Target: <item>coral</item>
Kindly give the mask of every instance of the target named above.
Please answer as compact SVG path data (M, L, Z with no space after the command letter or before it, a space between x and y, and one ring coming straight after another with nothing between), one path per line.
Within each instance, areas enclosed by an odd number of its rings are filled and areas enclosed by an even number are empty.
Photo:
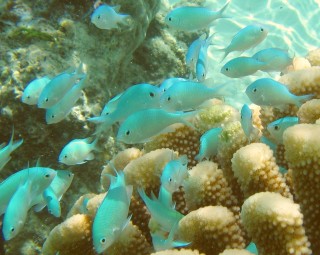
M189 159L188 166L193 166L198 162L193 158L198 154L199 150L200 142L200 138L201 134L197 131L187 126L177 125L176 131L157 136L153 141L146 143L144 148L146 151L150 151L161 148L168 148L177 152L181 155L187 155Z
M320 50L319 48L314 50L313 50L308 53L307 57L306 57L312 66L320 66Z
M314 123L318 120L320 119L320 99L313 99L309 101L308 101L302 105L299 109L297 113L297 115L299 118L299 122L302 123L310 123L310 124Z
M246 198L258 192L264 191L268 191L277 192L286 197L292 197L286 184L284 179L279 171L279 167L276 165L272 150L266 145L261 143L253 143L239 149L233 156L232 161L232 169L235 175L243 193Z
M320 96L320 88L318 85L320 81L320 67L311 67L309 68L290 72L282 76L278 81L286 85L293 94L297 95L310 94L314 94L318 99Z
M177 157L176 153L169 149L159 149L145 154L140 157L129 162L129 164L123 169L127 185L132 185L135 187L139 187L143 188L148 191L153 190L155 194L157 194L160 186L160 178L163 168L170 160L178 158Z
M230 123L225 126L220 136L220 142L218 148L218 152L217 156L219 165L223 171L226 178L233 191L237 198L240 203L243 201L243 195L241 191L240 185L238 184L237 180L234 175L232 169L231 160L235 152L242 147L246 145L248 141L242 129L241 125L239 121L235 121Z
M240 249L226 249L226 250L219 254L220 255L255 255L250 252L246 250Z
M109 178L105 175L108 174L115 175L114 169L113 168L110 164L110 163L118 170L123 170L127 165L130 161L139 157L143 154L139 149L135 148L129 148L122 151L121 151L113 157L111 161L105 166L104 167L102 172L101 173L101 177L100 181L102 186L104 190L107 190L109 186L110 182Z
M195 117L193 121L194 124L198 131L202 134L208 130L217 127L234 120L239 119L239 113L232 107L231 106L220 103L218 104L213 104L199 111L199 112Z
M292 169L292 180L297 202L300 203L301 209L304 216L304 224L308 238L311 243L311 249L315 252L320 251L320 202L319 198L320 190L320 135L320 125L314 124L299 124L287 129L284 133L283 138L286 152L284 153L289 164L290 169Z
M91 231L92 219L89 215L76 214L69 218L65 221L54 228L50 233L43 246L42 253L48 255L55 255L58 251L60 255L80 254L87 255L94 255L95 253L92 242L92 235Z
M232 191L227 182L224 176L222 171L218 168L217 164L209 161L204 161L199 163L189 171L189 175L188 179L184 182L184 187L186 203L189 210L193 210L197 209L201 207L212 205L219 205L227 207L230 210L237 216L240 211L239 204L236 198L232 193Z
M310 255L309 243L303 227L303 216L300 212L299 205L294 203L291 199L284 197L277 193L267 192L260 192L262 193L257 193L246 199L242 207L241 214L241 218L244 225L249 234L256 245L260 255Z
M206 255L203 253L199 253L199 251L198 250L182 249L180 250L168 250L156 252L155 253L151 253L151 255Z
M216 255L228 248L244 248L245 245L241 230L233 213L225 207L219 206L206 206L191 212L179 221L179 236L181 239L191 243L189 247L193 249L197 249L205 254Z

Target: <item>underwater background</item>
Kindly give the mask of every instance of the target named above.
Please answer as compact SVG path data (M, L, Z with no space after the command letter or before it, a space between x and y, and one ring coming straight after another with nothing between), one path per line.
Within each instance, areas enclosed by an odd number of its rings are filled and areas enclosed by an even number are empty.
M209 27L192 31L183 31L171 28L165 22L165 17L172 9L182 6L206 6L215 10L222 8L228 1L128 0L117 0L98 3L94 1L58 0L0 0L0 143L8 143L14 129L14 140L23 139L23 144L11 154L11 159L0 171L1 182L21 170L37 164L57 170L70 170L74 175L73 181L61 200L61 217L54 217L45 209L37 213L31 208L21 232L8 242L0 236L0 254L96 254L92 242L91 226L95 214L110 185L106 173L113 174L112 165L124 172L127 184L134 188L129 211L133 219L120 238L102 254L254 254L244 250L251 242L255 242L260 254L276 255L289 254L320 254L320 129L318 125L320 117L319 91L320 69L319 30L320 0L278 0L231 0L225 12L227 18L218 19ZM220 84L228 85L223 100L217 100L198 111L191 121L195 129L185 126L178 126L175 131L154 137L145 143L128 144L117 141L118 123L98 137L98 148L92 160L71 166L58 162L59 154L66 144L75 139L94 137L97 125L87 119L99 115L105 104L112 98L136 84L147 83L158 86L166 79L173 77L190 78L185 58L189 45L204 33L214 34L213 45L209 46L206 78L215 85ZM179 251L156 252L152 245L150 231L157 229L152 223L148 226L150 215L135 188L142 187L151 198L151 192L158 195L162 170L171 159L179 156L188 155L189 176L184 186L173 194L175 209L191 218L182 218L177 231L177 240L192 242ZM251 56L259 50L272 47L287 50L294 60L284 72L261 72L241 78L230 78L219 72L226 61L220 62L223 54L219 49L225 48L240 29L251 24L262 24L269 29L265 40L244 52L242 56ZM82 62L87 84L71 112L59 123L47 124L44 109L23 103L21 98L26 87L34 79L46 76L52 78L68 70L73 72ZM240 112L243 104L252 104L245 92L248 85L259 78L272 78L285 84L294 95L312 94L313 98L300 107L291 105L281 108L252 105L254 126L259 132L249 139L243 132L240 122ZM128 23L112 29L100 29L91 22L91 16L100 3L120 7L120 13L131 15ZM283 144L266 145L259 141L262 136L271 137L266 128L270 122L286 116L299 116L299 123L285 133ZM195 158L199 151L201 134L214 127L223 127L216 155L199 163ZM267 190L266 198L254 197L258 210L251 209L256 205L247 205L248 198ZM228 54L227 60L240 56L239 51ZM239 211L249 211L247 217ZM55 227L61 227L56 232L52 231Z

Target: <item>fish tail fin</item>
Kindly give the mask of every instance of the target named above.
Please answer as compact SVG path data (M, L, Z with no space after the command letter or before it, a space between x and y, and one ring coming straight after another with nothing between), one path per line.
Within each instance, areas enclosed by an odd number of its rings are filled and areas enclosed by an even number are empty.
M219 17L222 18L231 18L231 17L224 14L225 11L229 4L230 4L231 0L227 1L227 2L219 11Z
M200 161L198 162L202 161L203 157L200 153L200 151L195 157L194 159L197 161Z
M102 150L98 144L99 140L100 137L98 135L93 141L91 144L92 147L94 151L101 152L102 152Z
M220 60L219 64L220 63L224 61L223 60L227 57L230 52L229 52L228 48L221 48L223 49L218 49L216 50L224 52L224 54Z
M305 102L311 99L316 95L312 94L309 94L307 95L297 96L295 101L295 105L299 107Z
M130 15L126 14L121 14L119 17L120 21L119 19L119 23L121 23L127 26L128 26L130 25L132 21L132 17Z
M14 139L14 127L12 127L12 134L9 142L11 149L11 151L13 151L19 147L23 142L23 139L19 140L20 141L16 141L12 140Z

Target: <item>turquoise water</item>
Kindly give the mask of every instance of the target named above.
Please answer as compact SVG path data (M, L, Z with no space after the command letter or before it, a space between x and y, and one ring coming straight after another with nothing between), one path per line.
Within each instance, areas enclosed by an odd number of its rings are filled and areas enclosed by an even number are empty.
M19 43L19 37L15 43L10 42L4 47L0 44L1 62L1 79L0 90L1 122L4 131L0 133L0 144L9 140L12 124L16 127L16 139L25 138L20 151L15 152L13 159L1 173L1 180L28 165L28 161L34 163L38 157L44 156L44 164L57 168L67 169L66 165L58 164L57 158L62 147L72 139L92 136L95 126L86 122L86 118L98 115L105 102L131 85L146 82L156 85L169 76L189 76L183 67L177 68L178 64L183 66L184 55L189 45L199 34L194 33L190 35L169 30L164 26L160 17L152 26L153 31L136 31L139 41L134 42L125 36L125 30L112 32L99 30L90 23L88 15L93 8L91 3L78 1L58 1L61 14L54 12L53 16L47 13L46 6L42 1L33 2L25 1L29 8L22 8L24 1L11 1L13 5L17 2L15 15L21 15L21 21L16 23L13 16L1 14L1 38L4 42L8 35L15 27L24 26L32 27L43 23L43 31L62 30L59 24L65 19L74 21L78 27L74 32L76 40L57 44L43 40ZM260 72L252 76L239 79L232 79L220 74L220 68L225 62L240 55L233 52L220 64L222 53L217 50L224 48L238 30L250 24L255 23L266 25L269 32L266 40L254 48L244 52L241 56L250 56L262 49L272 47L287 49L292 56L303 57L311 50L318 48L320 44L320 0L289 0L285 1L271 0L231 0L225 14L230 18L217 20L209 30L210 34L215 33L214 45L209 48L209 68L208 76L213 82L211 86L223 83L229 85L229 94L224 101L238 109L249 100L243 92L250 82L261 77L279 78L279 73L268 74ZM62 201L63 217L55 219L45 211L38 215L30 211L25 228L18 238L6 243L0 237L0 254L15 255L41 254L41 247L46 237L52 228L63 221L72 205L81 195L92 192L101 192L100 178L101 166L117 152L126 147L118 144L113 140L118 127L115 127L110 136L104 137L102 144L103 151L94 161L71 168L76 175L74 183ZM81 99L66 120L56 125L46 125L43 111L30 106L21 106L20 98L23 90L28 82L38 76L56 74L84 60L88 67L89 81L96 85L85 89ZM162 0L159 13L165 14L173 7L191 3L190 1ZM217 10L225 4L225 0L218 0L211 3L200 2ZM39 8L41 17L31 16L32 8ZM160 36L162 29L169 32L172 37ZM122 1L123 5L130 10L130 3ZM51 0L50 11L56 3ZM157 70L156 74L152 75L150 70ZM145 15L135 9L136 14ZM174 52L170 47L179 49ZM170 58L181 58L174 61ZM130 48L127 53L125 48ZM116 0L111 4L117 4Z

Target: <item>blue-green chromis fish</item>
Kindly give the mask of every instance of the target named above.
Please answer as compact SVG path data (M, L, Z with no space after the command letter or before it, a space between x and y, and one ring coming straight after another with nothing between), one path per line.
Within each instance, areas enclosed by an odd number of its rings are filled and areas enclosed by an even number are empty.
M50 175L45 177L45 179L41 178L40 179L35 175L30 173L29 168L27 171L27 176L24 184L22 185L21 178L19 185L17 189L12 196L8 204L3 220L3 225L2 229L5 240L9 240L16 236L21 230L25 222L27 215L29 209L34 205L34 201L37 199L38 195L42 193L45 188L50 184L55 176L55 174Z
M278 144L282 144L283 142L283 134L285 130L289 127L293 126L299 123L299 118L297 117L283 117L285 118L281 118L267 125L267 129L276 143Z
M174 241L174 238L176 233L178 229L178 224L176 223L177 224L173 225L167 237L163 236L162 233L158 232L154 233L151 233L153 246L156 252L157 251L168 250L172 249L176 247L182 247L186 246L190 244L190 242L176 241Z
M230 52L237 51L244 51L246 50L254 47L263 41L266 37L268 33L266 26L259 25L255 24L251 25L249 25L243 28L239 31L236 34L232 39L230 43L226 48L220 50L224 51L224 55L221 61L223 61Z
M221 73L231 78L238 78L254 74L255 73L259 70L263 68L266 64L255 59L250 57L237 57L227 62L221 69Z
M100 115L101 116L108 115L113 112L116 108L119 101L119 99L123 93L121 93L117 95L108 101L105 105Z
M218 128L214 128L207 131L201 136L200 141L200 147L199 152L196 156L195 159L198 161L202 161L204 158L208 159L211 157L216 155L217 153L218 148L218 144L220 140L220 135L223 129L220 127L216 127Z
M178 190L179 190L180 185L181 187L183 182L188 176L188 168L187 170L188 159L186 155L184 155L178 158L179 159L169 161L165 166L162 172L161 179L160 177L161 183L161 185L168 191L172 194L174 192Z
M283 71L287 67L292 64L293 59L290 57L287 50L285 50L277 48L268 48L260 51L255 54L251 57L261 62L263 62L266 64L260 70L262 71L269 72L276 71L274 72L279 72Z
M30 82L24 90L23 94L21 99L23 103L30 105L37 105L38 100L41 93L44 88L51 80L46 75L45 77L39 78L36 79Z
M119 24L123 24L128 25L128 22L130 18L130 15L124 14L119 14L118 12L120 8L120 6L110 6L106 4L103 4L96 8L93 13L91 17L91 21L97 28L102 29L107 29L105 30L111 29L118 28Z
M90 144L90 139L86 138L87 139L75 139L69 142L62 150L59 156L59 162L68 165L84 164L85 163L89 160L93 160L95 157L93 153L94 150L97 150L97 145L98 139L96 139L92 142Z
M56 171L50 168L40 167L33 167L24 169L17 172L10 176L6 179L0 184L0 217L4 213L11 198L15 192L22 183L26 182L28 178L32 178L34 183L38 185L37 189L40 190L39 193L50 184L56 175Z
M216 34L212 34L214 35L209 36L202 45L201 45L196 64L196 76L199 82L203 82L205 80L207 73L207 64L208 60L207 55L208 47L213 44L212 43L213 36Z
M101 204L98 209L94 219L92 228L93 242L94 248L97 253L100 254L113 244L119 237L124 228L125 228L130 220L131 215L128 219L129 206L131 198L132 190L132 186L126 186L123 172L119 172L116 178L111 178L111 184L107 193Z
M219 97L223 96L218 92L222 86L218 86L213 88L208 87L202 83L195 82L191 81L180 81L182 82L177 82L161 95L160 102L161 107L169 111L182 111L193 110L206 101L210 99Z
M311 99L314 95L307 95L297 96L291 93L285 85L270 78L262 78L255 81L248 86L246 90L246 94L253 103L262 106L272 106L280 109L284 106L288 104L293 104L300 107L302 103L306 101Z
M69 114L76 103L82 94L82 89L84 89L86 85L85 83L86 77L84 77L75 85L68 91L63 96L60 101L59 101L53 106L47 109L46 110L46 123L49 124L53 124L57 123L61 121Z
M13 141L14 133L14 129L13 127L11 138L7 145L5 147L4 143L0 145L0 170L9 162L11 158L10 154L15 150L23 143L23 139L22 139L18 141Z
M47 109L52 107L61 100L66 93L68 91L72 88L77 81L78 80L84 77L84 75L82 72L83 65L81 63L78 68L73 73L65 72L60 74L56 76L45 86L40 95L38 101L38 107Z
M162 230L168 232L172 229L172 227L182 219L184 215L183 215L177 211L173 208L164 205L152 194L153 199L150 199L142 188L138 188L138 192L140 196L146 205L149 212L150 212L152 219L156 221L161 227Z
M160 108L160 96L162 92L160 88L149 84L138 84L130 87L125 91L122 94L118 100L116 107L110 114L102 116L90 118L89 121L96 123L102 123L97 129L95 133L99 135L102 131L107 131L113 124L117 122L124 121L127 117L133 113L144 109L155 108Z
M176 8L169 12L165 18L165 22L169 27L180 30L187 31L191 31L195 30L208 28L211 24L211 23L217 19L226 17L223 15L229 3L229 1L218 11L214 11L206 7L186 6Z
M241 110L240 115L240 120L242 128L246 136L249 141L251 140L251 136L253 132L254 129L252 119L252 111L247 104L244 104Z
M206 40L206 34L204 33L198 38L194 41L192 42L187 51L186 56L186 64L189 69L191 73L195 71L196 64L199 54L201 47L204 43Z
M182 81L186 81L188 80L184 78L174 77L173 78L169 78L165 80L161 83L159 87L160 87L161 91L164 92L167 90L173 85L178 82Z
M186 119L187 118L194 115L194 112L188 113L183 113L179 112L175 113L166 112L165 110L161 109L149 109L136 112L129 116L120 126L117 136L116 140L128 144L144 143L153 139L153 137L162 133L172 132L168 127L173 124L180 123L193 127Z
M40 197L41 202L37 203L34 207L35 212L41 211L46 205L48 208L49 213L55 216L56 217L60 217L61 215L61 209L60 202L59 202L64 194L70 186L72 182L74 175L74 174L69 171L65 170L58 170L55 178L53 180L49 186L45 189L43 193Z

